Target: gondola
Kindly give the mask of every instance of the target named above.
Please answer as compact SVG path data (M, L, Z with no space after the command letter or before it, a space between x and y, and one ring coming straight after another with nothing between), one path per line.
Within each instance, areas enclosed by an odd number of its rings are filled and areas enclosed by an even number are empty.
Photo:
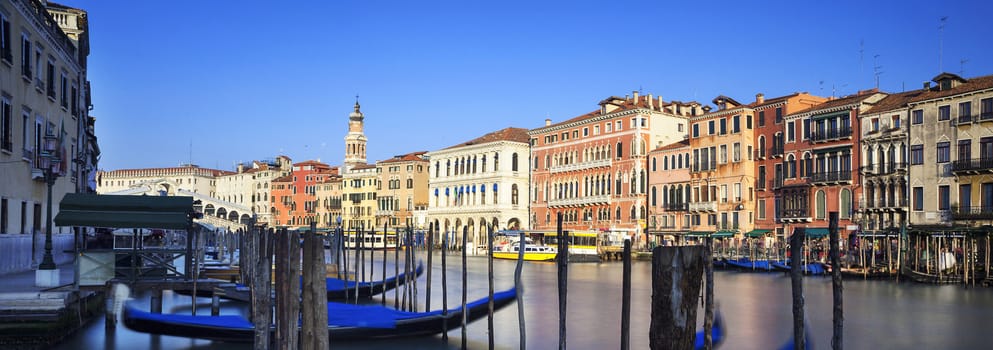
M739 259L729 259L725 262L728 267L729 268L740 271L753 272L770 272L775 271L770 263L775 261L765 260L751 260L747 258L743 258Z
M726 332L723 318L719 311L715 316L715 317L711 332L713 348L717 348L724 341ZM697 332L694 344L694 349L705 349L705 341L704 339L705 331L702 330Z
M328 277L326 280L327 300L331 301L354 300L357 294L359 299L366 299L401 286L409 280L416 278L423 273L423 264L419 262L414 271L413 278L407 278L405 273L382 280L367 282L346 281L342 279ZM219 296L224 299L248 302L250 299L249 287L239 284L219 287L220 291ZM213 290L197 290L197 297L212 297L214 292ZM192 294L190 290L177 290L176 292L182 294Z
M825 268L824 264L817 262L813 263L803 264L803 273L810 275L823 275L827 273L827 269ZM788 261L783 262L779 261L775 261L770 264L775 270L783 272L791 272L791 266Z
M460 328L464 309L457 307L444 313L440 310L425 312L415 312L401 311L377 305L359 305L328 302L328 336L336 341L347 341L396 338L433 335ZM122 318L126 327L135 331L153 334L233 342L252 342L254 338L254 326L246 317L232 315L212 316L201 316L170 314L160 314L141 311L128 304L124 309ZM467 324L486 316L489 311L488 296L466 304ZM516 299L516 287L508 290L495 293L493 299L495 311L512 304Z

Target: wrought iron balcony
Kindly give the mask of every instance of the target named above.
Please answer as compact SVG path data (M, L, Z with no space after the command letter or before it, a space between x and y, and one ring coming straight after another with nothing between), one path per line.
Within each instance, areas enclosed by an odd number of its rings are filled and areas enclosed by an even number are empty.
M983 111L985 112L981 112L978 118L979 121L984 121L993 120L993 111Z
M783 156L784 152L784 145L773 145L770 151L770 155L772 158L781 157Z
M706 161L702 162L694 162L691 168L691 172L695 172L712 171L716 170L717 165L716 161Z
M966 124L971 123L975 120L971 114L967 114L969 115L959 115L956 119L956 124Z
M951 215L954 220L966 220L989 219L993 219L993 206L974 206L964 207L952 206Z
M666 203L663 207L664 210L669 211L688 211L689 207L688 203Z
M777 189L782 188L784 183L784 179L779 177L777 177L772 180L768 181L770 182L770 187L773 189Z
M846 183L850 183L852 179L851 171L836 171L832 172L815 172L810 174L811 181L815 184L829 184Z
M952 172L956 173L967 172L984 173L989 172L993 172L993 158L974 158L976 159L957 160L952 163Z
M756 160L762 160L766 158L767 154L766 150L763 148L759 148L754 151L754 156Z
M851 127L847 126L835 128L831 128L824 130L812 130L810 134L810 138L811 142L824 142L846 138L850 138L852 135L852 131Z
M808 208L797 208L795 209L783 209L779 212L778 217L782 219L803 219L810 218L809 212Z
M865 175L879 175L902 174L906 172L908 164L903 162L897 162L895 163L882 163L864 166L860 168L861 173Z

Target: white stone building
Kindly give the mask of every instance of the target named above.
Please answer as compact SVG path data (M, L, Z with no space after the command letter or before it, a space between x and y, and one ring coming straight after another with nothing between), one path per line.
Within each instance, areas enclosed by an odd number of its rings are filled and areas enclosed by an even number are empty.
M435 231L447 234L453 245L460 244L463 229L467 229L470 248L484 243L488 226L492 225L494 230L511 229L526 229L530 227L527 196L529 173L529 137L526 128L506 128L454 146L427 153L430 164L427 221L435 227ZM436 236L436 244L441 237Z

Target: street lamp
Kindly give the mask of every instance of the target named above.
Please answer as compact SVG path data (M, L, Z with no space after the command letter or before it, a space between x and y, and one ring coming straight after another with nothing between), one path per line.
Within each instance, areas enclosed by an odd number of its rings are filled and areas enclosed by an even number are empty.
M36 272L36 285L42 287L53 287L58 285L59 281L59 274L52 253L53 244L52 239L52 188L60 174L59 171L61 160L58 150L58 137L53 134L47 134L44 138L44 151L39 156L39 163L40 167L44 172L44 179L47 186L47 214L44 250L43 258Z

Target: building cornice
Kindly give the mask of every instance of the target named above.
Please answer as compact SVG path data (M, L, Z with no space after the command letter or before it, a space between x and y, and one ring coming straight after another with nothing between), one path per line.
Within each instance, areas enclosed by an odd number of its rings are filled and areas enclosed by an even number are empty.
M32 26L39 35L43 36L46 42L59 48L54 50L67 65L71 66L76 73L83 73L82 66L75 55L78 50L70 41L69 37L61 30L41 3L35 0L13 0L11 1L24 18L28 19ZM71 47L73 52L70 53L66 46ZM15 36L11 36L12 41Z
M536 136L544 133L568 129L586 124L603 121L617 117L621 117L629 115L638 114L657 115L655 114L668 115L670 114L657 111L653 111L643 107L631 109L617 112L613 112L575 121L570 123L541 127L528 131L528 136ZM670 115L674 117L681 117L683 116Z
M923 100L911 102L908 102L908 108L912 108L919 105L935 102L947 100L952 100L962 98L973 95L986 93L993 92L993 88L986 88L988 89L983 89L968 91L962 93L939 97Z
M742 114L749 111L753 111L753 109L748 107L741 106L730 109L719 111L712 113L697 116L689 117L690 121L700 121L707 120L711 118L715 118L722 117L735 114Z

